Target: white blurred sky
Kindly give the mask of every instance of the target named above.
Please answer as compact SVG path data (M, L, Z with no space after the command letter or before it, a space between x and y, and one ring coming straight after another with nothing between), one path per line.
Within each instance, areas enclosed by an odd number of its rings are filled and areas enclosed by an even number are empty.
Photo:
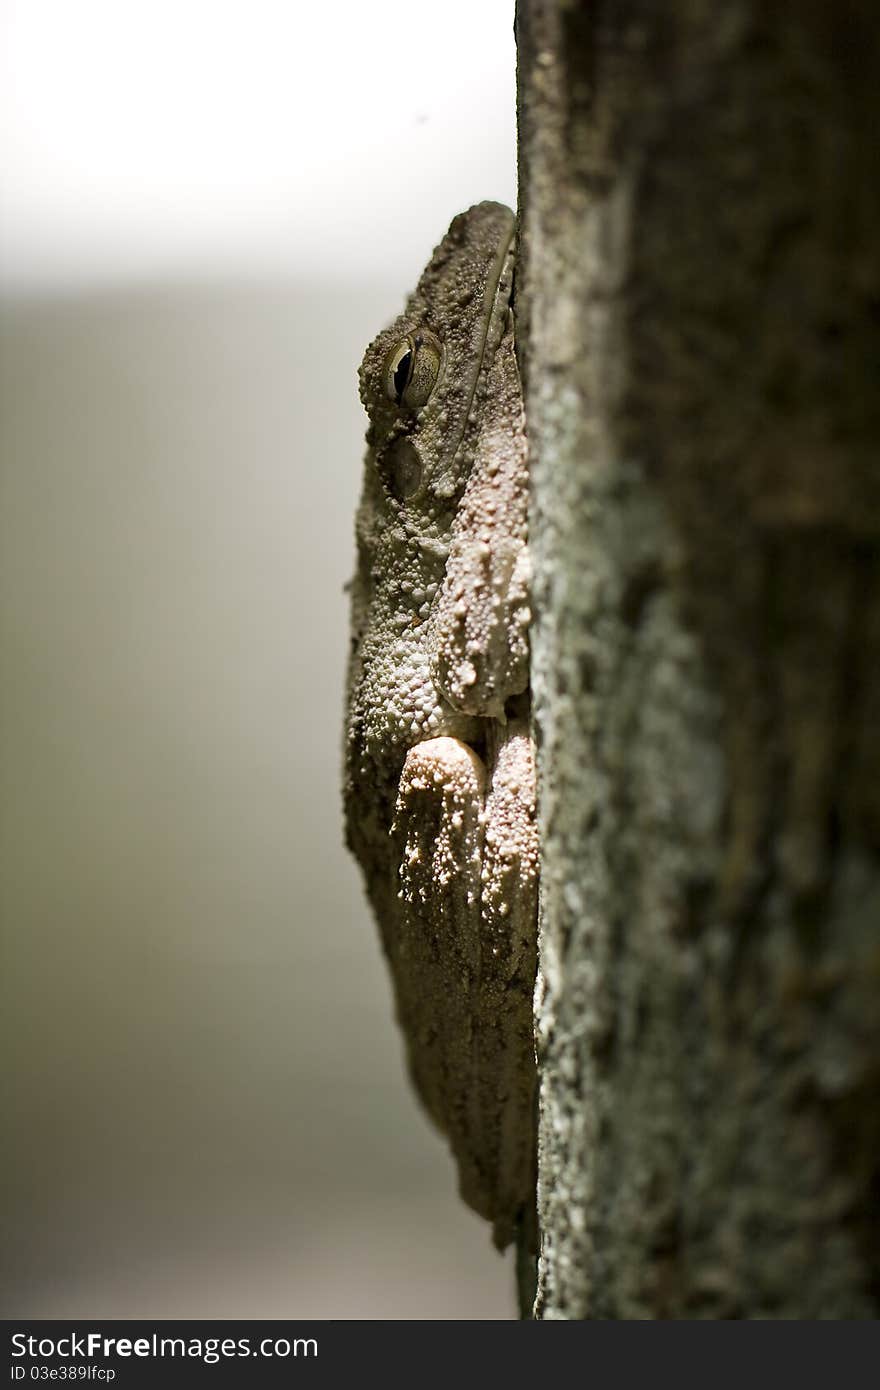
M208 274L228 270L397 279L400 259L416 272L453 212L484 197L515 201L515 154L513 0L442 0L441 4L386 3L382 0L8 0L0 0L0 284L7 289L148 277L177 269Z

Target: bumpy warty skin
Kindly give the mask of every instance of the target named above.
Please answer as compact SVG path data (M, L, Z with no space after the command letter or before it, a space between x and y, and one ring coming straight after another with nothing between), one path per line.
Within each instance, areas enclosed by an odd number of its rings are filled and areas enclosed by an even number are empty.
M368 346L360 372L361 396L369 416L364 485L356 523L357 567L353 582L345 777L346 834L363 870L394 980L398 1016L407 1041L410 1070L425 1105L453 1143L464 1199L493 1222L496 1244L510 1240L518 1213L530 1200L534 1176L531 992L534 978L537 865L533 753L528 730L528 553L526 547L526 446L511 313L513 217L506 208L486 202L455 218L401 315ZM415 376L416 404L399 399L406 373L394 369L408 343L431 391Z
M508 316L508 305L497 284L508 266L514 221L508 209L487 202L455 218L399 318L368 346L360 371L360 392L369 417L363 493L356 520L357 568L352 584L352 650L349 674L349 719L346 756L346 807L348 840L366 872L371 895L396 894L396 866L387 885L376 857L385 858L398 782L407 751L421 740L447 733L467 741L481 737L478 720L454 707L432 679L431 619L442 588L458 507L472 468L491 365ZM434 329L443 344L443 362L437 387L423 410L408 415L387 399L384 383L387 360L397 343L424 328ZM395 449L403 440L417 448L423 474L421 492L400 502L389 487Z

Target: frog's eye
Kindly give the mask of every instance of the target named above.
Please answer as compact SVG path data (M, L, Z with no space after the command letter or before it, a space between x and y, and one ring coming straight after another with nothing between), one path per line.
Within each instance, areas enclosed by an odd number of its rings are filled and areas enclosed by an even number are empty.
M389 489L394 497L401 502L410 498L419 490L422 480L423 470L421 458L415 446L406 438L400 438L389 450L383 462L383 469Z
M409 335L395 346L387 360L385 372L385 392L396 405L411 409L418 409L427 402L436 384L439 374L443 349L435 335L428 330L422 330L415 334Z

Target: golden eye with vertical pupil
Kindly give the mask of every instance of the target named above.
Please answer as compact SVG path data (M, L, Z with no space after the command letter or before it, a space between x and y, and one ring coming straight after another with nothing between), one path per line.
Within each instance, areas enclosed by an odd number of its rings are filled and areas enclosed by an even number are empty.
M387 360L384 379L385 391L391 401L408 409L418 409L428 401L438 379L442 357L442 347L435 335L428 330L422 330L414 334L409 335L395 346Z

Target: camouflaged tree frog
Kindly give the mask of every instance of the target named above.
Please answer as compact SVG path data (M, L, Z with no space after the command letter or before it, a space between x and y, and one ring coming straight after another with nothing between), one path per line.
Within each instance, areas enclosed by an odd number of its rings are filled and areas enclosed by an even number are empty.
M399 318L368 346L360 371L360 394L369 416L363 490L356 523L357 567L351 586L352 641L349 671L344 790L347 842L361 865L390 966L412 1079L431 1116L450 1138L465 1201L492 1223L495 1242L502 1249L533 1210L535 1067L531 1008L536 959L538 853L535 817L535 762L530 727L526 437L512 316L514 218L507 208L486 201L455 217Z

